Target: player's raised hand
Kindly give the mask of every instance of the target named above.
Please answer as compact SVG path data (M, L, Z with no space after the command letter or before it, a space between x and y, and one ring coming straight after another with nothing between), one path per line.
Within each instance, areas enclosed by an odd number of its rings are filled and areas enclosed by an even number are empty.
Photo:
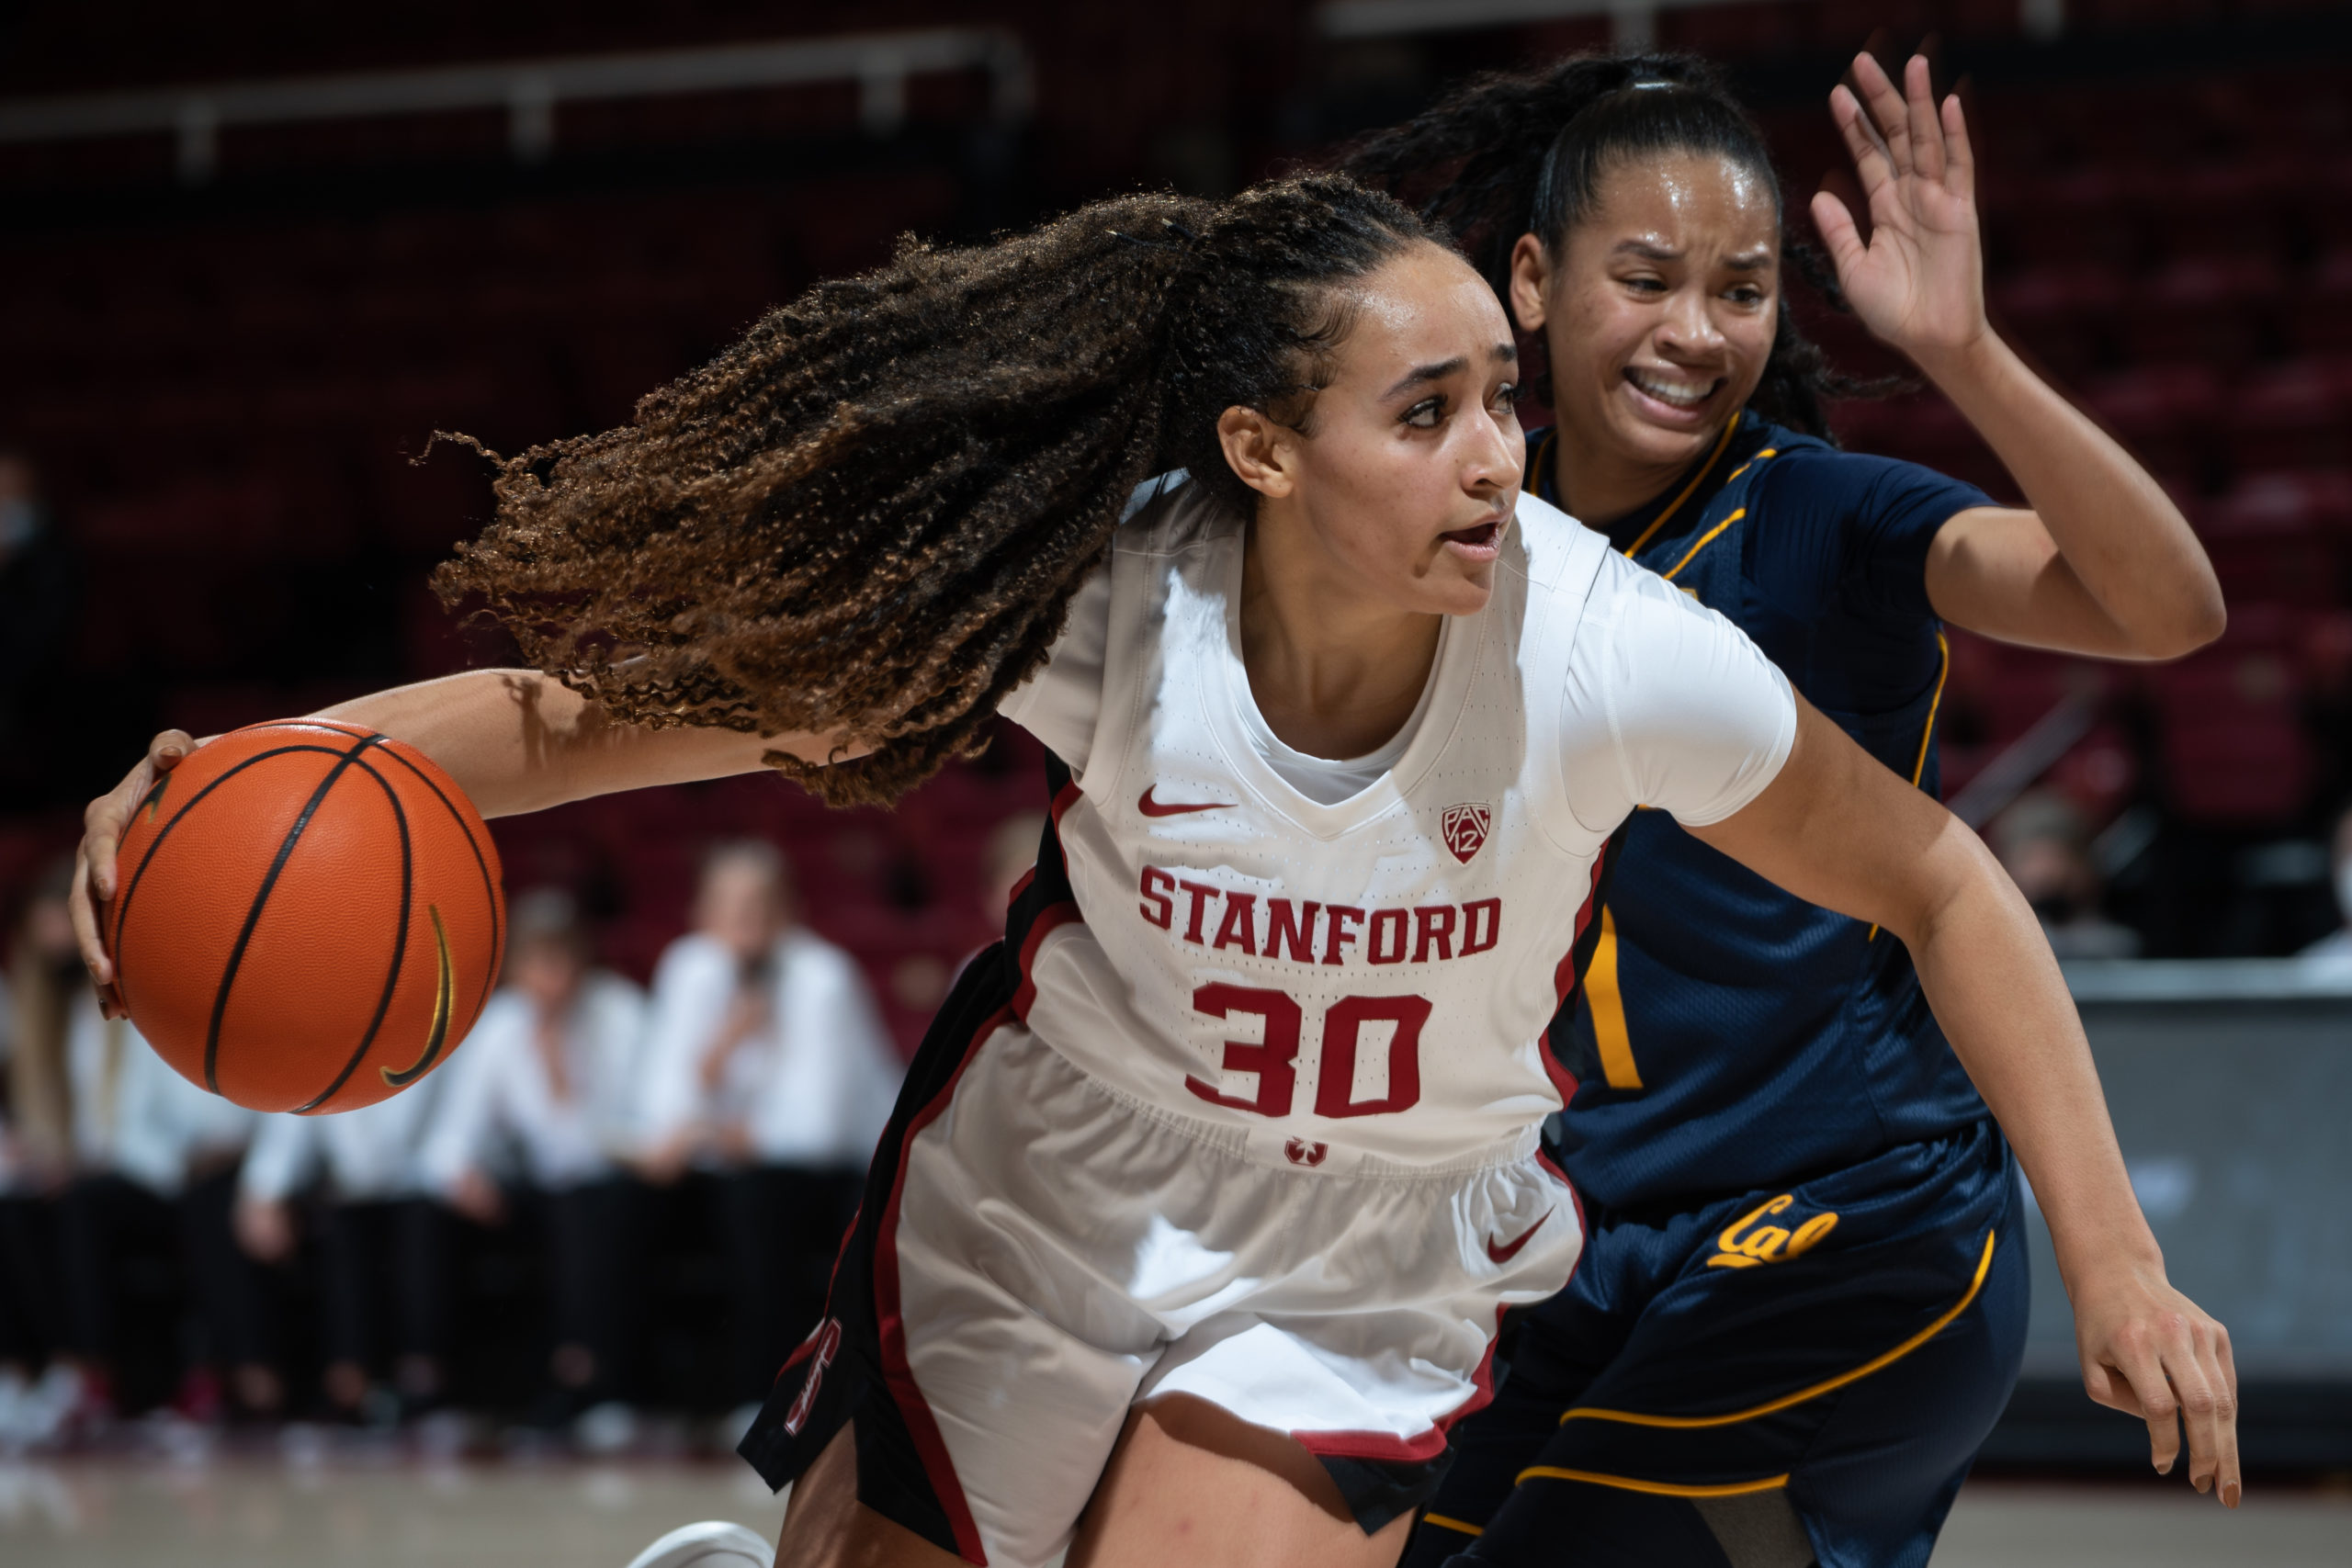
M2095 1402L2142 1417L2149 1427L2154 1468L2170 1474L2178 1460L2183 1427L2188 1435L2190 1483L2199 1492L2214 1491L2225 1506L2237 1507L2242 1492L2236 1427L2237 1381L2227 1329L2169 1284L2161 1275L2125 1268L2104 1273L2078 1287L2074 1303L2080 1359L2086 1390Z
M92 801L85 810L85 833L75 854L70 908L80 953L107 1018L119 1016L121 1010L112 962L105 948L100 905L113 898L118 891L117 849L136 808L158 777L169 772L195 750L198 742L185 730L172 729L154 736L147 753L114 790Z
M1825 189L1812 197L1811 215L1832 255L1841 288L1856 313L1875 334L1930 369L1934 358L1966 348L1987 331L1973 154L1957 96L1934 101L1926 58L1911 57L1901 91L1866 52L1854 60L1851 88L1842 84L1830 94L1830 109L1852 156L1873 230L1866 245L1845 202Z

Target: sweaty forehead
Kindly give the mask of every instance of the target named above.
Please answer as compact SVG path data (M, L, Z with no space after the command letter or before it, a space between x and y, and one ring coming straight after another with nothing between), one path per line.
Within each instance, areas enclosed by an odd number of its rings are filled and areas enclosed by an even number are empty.
M1433 244L1418 244L1365 277L1351 288L1354 320L1341 350L1341 374L1394 375L1399 367L1434 364L1460 357L1483 367L1513 341L1510 327L1491 288L1458 254Z
M1622 156L1605 166L1594 186L1592 205L1578 227L1605 235L1610 241L1640 233L1672 234L1684 243L1705 243L1726 249L1774 243L1781 225L1770 183L1760 172L1723 154L1676 152Z

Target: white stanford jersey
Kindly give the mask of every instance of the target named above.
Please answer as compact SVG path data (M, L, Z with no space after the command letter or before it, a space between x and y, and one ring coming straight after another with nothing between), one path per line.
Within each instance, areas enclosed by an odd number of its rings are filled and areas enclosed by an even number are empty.
M1451 1426L1491 1397L1493 1341L1502 1310L1556 1293L1582 1247L1573 1192L1536 1151L1535 1123L1563 1101L1540 1039L1563 991L1607 840L1636 803L1708 823L1752 799L1788 752L1795 711L1782 678L1737 632L1539 501L1523 496L1489 607L1445 625L1429 689L1406 733L1368 758L1325 763L1283 749L1254 712L1235 626L1243 531L1181 489L1154 500L1120 529L1108 567L1082 591L1046 671L1005 706L1077 771L1006 934L961 976L912 1064L818 1328L786 1365L741 1450L774 1486L800 1475L850 1418L858 1421L861 1494L896 1522L972 1564L1041 1568L1063 1550L1134 1404L1182 1393L1294 1438L1320 1459L1367 1534L1428 1500L1445 1467Z
M1541 1037L1573 981L1573 958L1611 833L1635 807L1665 809L1690 826L1723 820L1761 793L1793 743L1794 703L1785 679L1738 631L1537 498L1521 495L1487 607L1445 623L1429 689L1407 733L1357 793L1326 805L1294 784L1305 758L1272 756L1238 650L1244 526L1182 484L1161 487L1118 532L1107 568L1081 594L1049 667L1004 708L1070 762L1079 777L1055 807L1075 903L1033 927L1017 1010L1039 1037L1117 1097L1234 1132L1298 1165L1447 1165L1525 1138L1566 1093Z

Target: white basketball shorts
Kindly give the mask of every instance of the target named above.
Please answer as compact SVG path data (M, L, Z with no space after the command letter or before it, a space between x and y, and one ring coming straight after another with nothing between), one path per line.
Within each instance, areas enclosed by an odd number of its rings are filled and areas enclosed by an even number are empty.
M1000 947L977 959L958 983L913 1065L835 1271L826 1318L789 1360L741 1450L775 1487L792 1482L854 1418L861 1501L969 1562L1020 1568L1047 1562L1067 1545L1132 1406L1162 1394L1189 1394L1296 1439L1321 1459L1368 1533L1422 1503L1442 1473L1450 1426L1490 1398L1494 1337L1503 1308L1546 1298L1565 1285L1582 1244L1576 1196L1527 1136L1439 1168L1406 1167L1280 1136L1215 1127L1112 1093L1032 1033L1012 1013L1018 968Z

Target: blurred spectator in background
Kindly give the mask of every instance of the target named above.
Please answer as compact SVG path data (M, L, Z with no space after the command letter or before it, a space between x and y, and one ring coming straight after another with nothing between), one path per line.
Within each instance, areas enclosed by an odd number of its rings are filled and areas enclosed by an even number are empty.
M2062 960L2137 957L2141 941L2136 931L2106 919L2100 908L2104 885L2090 855L2090 836L2083 814L2071 801L2054 793L2029 792L2009 807L1995 823L1992 838L1996 855L2040 919L2055 954Z
M2304 957L2334 960L2352 964L2352 806L2347 806L2336 820L2332 838L2332 883L2342 923L2336 930L2303 949Z
M187 1081L157 1055L126 1019L106 1020L85 985L72 995L66 1055L75 1173L59 1210L65 1347L80 1381L78 1418L100 1426L115 1414L114 1371L125 1349L123 1316L127 1261L141 1254L175 1253L200 1337L182 1377L177 1406L192 1419L214 1420L224 1407L219 1371L226 1369L236 1411L250 1416L272 1416L282 1404L266 1280L232 1238L232 1213L240 1161L257 1122L256 1115Z
M383 1427L432 1409L443 1395L448 1308L448 1216L430 1196L423 1157L424 1141L454 1074L447 1063L441 1071L377 1104L330 1116L266 1116L243 1168L236 1219L239 1239L252 1257L275 1265L293 1256L299 1237L294 1199L312 1191L317 1249L323 1393L337 1415ZM392 1378L387 1388L375 1374L389 1360Z
M713 1168L734 1310L733 1384L741 1404L733 1419L745 1427L792 1348L813 1327L822 1309L826 1274L855 1202L862 1174L890 1112L903 1068L854 959L798 924L788 868L780 852L765 841L741 840L714 847L702 870L692 932L669 946L656 969L648 1050L649 1173L669 1178L691 1162Z
M75 665L74 633L80 573L67 544L55 531L43 505L37 472L28 456L0 447L0 811L48 804L56 742L72 735L60 694Z
M592 942L573 898L560 891L541 888L514 901L504 987L491 1001L458 1055L437 1075L450 1077L423 1155L425 1179L460 1213L482 1225L502 1224L516 1211L538 1231L548 1269L552 1325L551 1384L534 1418L542 1427L572 1426L582 1447L603 1452L624 1447L635 1432L626 1382L639 1298L635 1282L642 1193L628 1170L636 1149L644 995L628 980L593 966Z
M1035 866L1047 818L1043 812L1017 812L999 823L989 836L984 883L978 892L983 906L978 911L990 933L989 941L1003 932L1012 893Z
M54 1438L75 1397L76 1382L68 1367L50 1359L58 1347L55 1247L51 1200L71 1174L71 1133L65 1067L65 1044L72 998L87 986L74 946L68 907L71 863L62 861L46 871L8 928L5 974L0 974L0 1455L46 1444Z

